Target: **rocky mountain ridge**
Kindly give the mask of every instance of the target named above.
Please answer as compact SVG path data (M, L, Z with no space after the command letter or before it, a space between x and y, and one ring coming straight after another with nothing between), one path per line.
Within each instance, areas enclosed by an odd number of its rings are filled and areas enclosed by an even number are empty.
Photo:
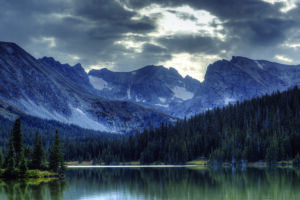
M66 65L62 65L52 59L45 59L37 60L24 50L17 45L13 43L0 42L0 107L1 113L5 116L10 116L9 114L19 112L45 119L51 119L70 124L74 124L84 128L110 132L128 132L134 130L140 130L147 128L151 125L155 127L159 126L162 122L169 123L176 119L161 112L157 111L129 102L121 101L117 100L113 101L107 100L91 92L95 90L89 84L87 75L79 64L73 67Z

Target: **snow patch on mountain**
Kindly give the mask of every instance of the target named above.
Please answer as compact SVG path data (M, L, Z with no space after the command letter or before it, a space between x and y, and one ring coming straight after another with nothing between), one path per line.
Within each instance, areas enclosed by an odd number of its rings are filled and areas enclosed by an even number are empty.
M263 65L258 62L260 61L254 61L257 65L259 68L264 69Z
M131 93L130 95L131 90L130 92L131 88L129 87L127 90L127 98L130 99L131 99Z
M89 80L91 84L94 88L98 90L102 90L106 88L108 89L112 89L108 86L108 83L104 80L101 78L100 78L93 76L89 76Z
M160 102L165 103L166 102L166 98L160 97L159 98Z
M175 97L183 100L188 100L193 98L194 97L194 93L191 92L186 90L186 88L178 86L176 86L172 89L171 89L174 94Z
M157 106L168 108L170 106L168 104L164 105L165 104L154 104Z

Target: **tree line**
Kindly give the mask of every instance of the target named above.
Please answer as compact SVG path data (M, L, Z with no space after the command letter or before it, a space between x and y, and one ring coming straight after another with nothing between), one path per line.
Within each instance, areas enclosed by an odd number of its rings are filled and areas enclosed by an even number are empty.
M93 139L87 137L83 140L78 142L70 140L64 142L66 160L93 160L95 164L103 162L107 164L118 163L124 161L135 161L139 160L142 164L147 164L155 162L170 164L181 164L200 157L205 157L215 163L228 162L232 163L245 162L252 162L262 160L266 161L270 164L283 160L290 160L295 158L300 150L300 91L298 87L282 92L276 92L234 104L230 104L221 108L215 108L194 116L189 119L179 120L176 124L162 125L156 129L151 128L140 133L139 132L133 135L108 138Z
M300 150L300 89L297 87L283 92L276 92L234 104L230 104L221 108L215 108L194 116L188 119L179 120L174 124L162 124L159 128L146 130L129 135L101 134L73 129L74 133L62 134L61 139L62 146L64 146L64 159L68 161L92 161L96 164L100 163L111 164L115 164L127 161L140 161L141 164L147 164L155 162L169 164L182 164L200 157L205 157L214 163L231 162L229 163L248 162L252 162L262 160L272 164L282 160L292 160L297 156ZM50 157L49 151L51 148L51 134L43 134L44 139L42 143L46 149L46 157ZM33 143L35 147L38 140L32 141L27 137L26 145L23 149L27 160L33 162L28 149L28 144ZM300 156L296 161L300 163Z
M65 166L63 157L63 153L59 136L56 129L55 137L49 155L49 162L46 160L45 151L43 147L41 135L37 131L35 134L35 139L34 146L24 145L23 140L23 134L21 130L21 120L17 118L13 125L13 127L10 133L7 145L7 150L5 155L3 159L2 149L0 152L0 168L2 168L2 176L7 177L27 177L28 169L45 170L49 170L60 174L64 172Z

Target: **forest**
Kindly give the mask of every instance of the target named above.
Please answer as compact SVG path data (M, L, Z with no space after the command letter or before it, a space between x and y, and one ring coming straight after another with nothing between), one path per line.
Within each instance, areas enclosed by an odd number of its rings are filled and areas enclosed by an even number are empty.
M209 110L202 114L194 116L189 119L180 120L175 124L163 125L156 129L145 130L141 133L137 133L126 137L104 138L101 140L89 140L79 144L70 141L65 143L66 155L66 160L75 160L79 158L83 160L94 160L95 163L100 162L107 164L117 163L121 161L140 161L141 164L147 164L156 162L168 164L182 164L186 162L200 157L204 157L215 163L231 162L229 163L264 161L270 164L283 160L292 160L297 156L300 150L300 89L295 87L285 92L276 92L234 104L230 104L225 107Z
M158 163L171 164L183 164L188 161L200 158L205 158L216 164L226 162L233 163L263 161L272 164L284 160L293 160L298 154L300 150L300 90L297 86L287 91L279 92L279 91L234 104L230 104L221 108L215 108L194 116L188 119L179 120L174 124L163 124L157 129L152 128L134 134L126 135L118 135L102 133L79 129L74 126L67 130L55 122L40 122L45 124L37 129L40 130L43 126L48 127L41 135L41 139L46 152L50 149L53 136L50 130L57 125L64 150L64 159L67 161L91 161L95 164L105 163L106 164L117 164L121 162L138 161L142 164ZM33 131L38 128L27 128L29 118L25 118L25 131L28 136L24 136L24 144L29 145L34 144L33 138ZM7 136L1 135L1 141L3 142ZM7 144L3 143L4 147L4 151L7 151ZM32 118L33 123L38 123ZM47 153L45 157L50 157Z
M9 137L7 145L7 151L5 152L5 156L3 159L2 148L0 154L0 177L11 178L31 178L46 177L54 175L44 170L49 170L54 173L63 174L65 170L65 166L63 158L63 154L59 136L58 132L56 129L55 137L51 149L49 153L49 161L46 160L45 153L43 146L41 137L37 131L35 134L35 140L33 148L23 143L23 134L21 128L21 121L18 117L14 123L11 131Z

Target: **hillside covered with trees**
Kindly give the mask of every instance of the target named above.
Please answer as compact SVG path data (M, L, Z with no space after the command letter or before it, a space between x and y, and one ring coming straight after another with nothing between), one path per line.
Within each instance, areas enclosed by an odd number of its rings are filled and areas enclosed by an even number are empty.
M11 131L10 132L9 139L7 145L4 160L1 148L0 155L0 177L12 178L17 177L34 177L47 176L52 175L48 172L42 172L38 170L49 170L55 173L59 173L60 174L64 173L65 167L60 139L56 129L55 138L50 149L49 163L46 158L41 136L38 132L36 132L34 146L32 147L23 144L23 134L21 128L21 120L17 119L14 123Z
M300 152L300 91L298 87L292 89L284 92L276 92L270 95L259 97L234 104L230 104L226 107L209 110L202 114L197 115L187 120L178 121L175 125L167 125L162 124L161 127L155 130L151 129L128 137L120 137L91 141L75 146L71 143L65 143L66 149L74 149L71 154L67 153L70 159L76 159L78 156L85 160L98 160L103 161L107 164L114 163L121 161L130 161L139 160L144 164L159 162L171 164L178 164L201 157L205 157L215 162L230 162L235 163L243 160L244 161L252 162L260 160L264 160L271 164L281 160L291 160ZM85 148L85 153L81 154L79 150Z
M300 151L300 89L296 87L284 92L278 92L242 102L238 102L222 108L216 108L184 120L180 120L175 124L162 125L156 129L145 130L141 133L138 133L127 136L121 135L101 134L91 131L85 131L83 132L75 127L71 127L74 132L69 130L65 131L59 125L62 130L61 141L64 148L64 159L67 161L89 161L93 160L94 164L100 163L111 164L115 164L126 161L140 161L141 164L147 164L155 162L169 164L182 164L200 157L205 157L214 163L231 162L229 163L246 162L252 162L262 160L266 161L271 164L283 160L291 160L295 158ZM45 131L42 135L42 141L46 152L49 152L54 135ZM32 131L26 130L28 123L26 117L25 124L25 132L31 132L26 136L24 133L24 144L29 145L34 144ZM43 121L45 127L50 126L48 130L56 125L54 121L48 124ZM46 153L46 157L50 159L50 154ZM5 152L9 151L6 144ZM2 136L2 141L6 138Z

